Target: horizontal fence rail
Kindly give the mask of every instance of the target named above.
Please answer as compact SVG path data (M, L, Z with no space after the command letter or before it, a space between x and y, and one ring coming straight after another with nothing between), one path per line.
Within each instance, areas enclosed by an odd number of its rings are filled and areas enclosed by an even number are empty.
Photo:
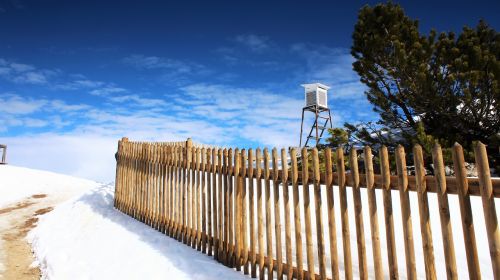
M485 146L479 142L474 149L478 178L467 178L462 147L457 144L452 148L454 177L446 177L441 147L437 144L432 151L433 176L427 176L422 148L416 145L411 152L415 175L409 176L405 149L398 146L391 155L385 146L375 153L369 147L344 153L343 148L319 150L235 149L194 144L190 141L155 143L129 141L124 138L118 142L115 200L116 208L228 266L253 277L286 279L351 279L418 278L437 279L441 276L456 280L463 269L471 280L492 277L500 280L500 237L495 199L500 197L500 180L491 178ZM476 231L485 233L480 241L487 239L489 257L484 258L476 240ZM474 202L480 200L483 209L473 209ZM464 251L464 260L458 259L456 254ZM477 212L482 215L478 221Z

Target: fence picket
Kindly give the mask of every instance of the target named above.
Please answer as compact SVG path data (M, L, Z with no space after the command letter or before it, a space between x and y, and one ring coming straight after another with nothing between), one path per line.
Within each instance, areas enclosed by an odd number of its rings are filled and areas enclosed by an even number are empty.
M426 174L424 166L422 149L420 145L416 145L413 149L415 170L416 174L417 191L420 217L422 241L424 256L424 260L426 275L427 279L436 279L436 275L434 259L434 251L432 239L432 235L430 222L430 218L427 194L426 183L424 178Z
M368 274L365 243L364 228L363 215L362 210L361 195L359 185L359 175L357 153L353 147L350 151L350 155L349 159L351 172L352 190L354 204L356 229L357 243L358 255L359 275L360 279L368 279Z
M366 179L367 191L369 210L370 224L372 243L372 250L375 274L375 279L379 280L383 279L382 256L381 258L380 239L377 208L376 195L374 187L374 173L372 153L371 148L365 145L364 150L364 160Z
M318 152L317 148L313 148L312 155L313 181L314 192L316 225L317 243L318 254L319 270L320 279L326 279L326 269L325 250L323 233L322 210L321 188L319 159Z
M348 210L346 188L345 168L344 159L344 153L342 147L339 147L336 152L337 160L337 164L338 182L340 202L341 212L342 236L343 241L344 257L344 261L345 279L353 279L352 270L352 259L351 255L350 234L349 223Z
M443 248L445 257L447 278L450 279L458 279L456 264L454 245L450 216L450 212L447 193L446 192L446 185L445 170L442 153L440 145L436 143L432 151L432 155L434 167L434 171L436 182L438 189L437 195L438 199L440 219L441 223L441 229L443 241Z
M257 275L256 270L256 255L255 224L255 204L254 197L255 193L254 186L254 181L253 177L255 176L254 171L254 157L253 150L249 148L248 153L248 169L249 187L248 185L249 191L249 219L250 241L250 259L251 277L255 279Z
M475 144L474 149L476 163L480 185L481 195L482 200L484 217L486 226L488 239L490 256L492 264L493 274L496 279L500 279L500 231L496 214L496 210L490 174L488 159L485 145L480 142Z
M397 148L395 153L398 178L398 182L401 208L405 250L406 270L408 279L416 279L416 269L414 245L412 221L411 216L411 211L409 194L408 185L406 161L405 152L403 147L400 144Z
M273 185L274 205L275 237L276 261L277 279L281 280L283 277L282 254L281 226L280 211L280 183L278 178L279 174L278 157L277 149L273 147L272 154L273 176Z
M388 258L390 277L390 279L398 279L398 269L396 248L394 230L394 224L392 204L392 198L390 186L390 176L389 157L387 147L383 146L380 150L381 173L383 182L383 197L386 235Z
M259 268L259 279L265 279L264 269L265 265L264 250L264 240L263 235L264 237L263 215L262 211L263 206L262 195L262 179L261 181L262 175L262 154L260 148L256 148L256 172L257 194L257 216L258 226L257 230L258 234L258 244L259 254L258 258Z
M281 179L283 187L284 210L285 228L285 236L286 258L286 262L287 266L285 268L285 272L288 279L292 279L293 275L292 247L291 234L290 208L289 197L288 174L288 170L287 155L285 149L281 149Z
M297 279L302 280L304 275L303 264L302 240L301 233L301 223L299 191L298 169L297 156L295 148L292 148L290 152L291 161L292 187L293 194L294 212L294 220L295 240L296 252L297 274Z
M333 171L332 156L331 149L327 148L325 151L325 164L326 176L325 180L327 200L328 218L329 237L331 266L332 274L332 279L340 279L338 261L336 229L333 188Z
M310 205L309 182L309 171L308 162L309 160L307 148L303 148L301 152L302 152L302 175L303 183L302 181L303 189L304 217L306 238L306 251L308 270L307 275L309 279L314 280L315 278L314 260L313 251L314 250L313 245L311 223Z
M273 264L272 241L272 223L271 210L270 177L270 168L269 164L270 158L269 153L267 147L264 150L264 170L265 192L265 205L266 227L267 261L266 267L267 266L268 279L273 279Z

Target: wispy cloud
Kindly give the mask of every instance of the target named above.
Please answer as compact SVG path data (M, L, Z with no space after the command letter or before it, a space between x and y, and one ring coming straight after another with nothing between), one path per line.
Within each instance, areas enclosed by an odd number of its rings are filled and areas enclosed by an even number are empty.
M108 96L111 94L113 94L127 92L127 90L123 88L111 85L106 85L106 86L101 88L95 89L91 91L90 92L91 95L100 96Z
M270 48L271 47L271 43L268 37L255 35L256 34L242 34L244 35L239 35L234 38L236 42L241 44L246 47L252 51L257 52L261 52Z

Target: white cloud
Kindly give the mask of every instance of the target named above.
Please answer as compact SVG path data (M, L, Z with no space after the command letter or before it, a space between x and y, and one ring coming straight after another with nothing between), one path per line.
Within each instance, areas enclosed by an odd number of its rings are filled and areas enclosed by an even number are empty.
M260 52L270 48L270 42L268 38L263 36L259 36L254 34L245 34L243 35L239 35L235 37L235 41L245 46L251 50L255 52Z
M35 70L35 67L34 67L30 65L18 63L11 63L10 66L14 71L19 72L23 72Z
M0 114L6 114L19 115L30 114L41 109L43 106L47 104L47 100L40 100L28 98L25 98L21 96L13 94L0 94Z
M127 92L127 90L123 88L119 87L113 86L108 85L108 86L90 91L90 94L97 96L107 96L110 94L118 93Z

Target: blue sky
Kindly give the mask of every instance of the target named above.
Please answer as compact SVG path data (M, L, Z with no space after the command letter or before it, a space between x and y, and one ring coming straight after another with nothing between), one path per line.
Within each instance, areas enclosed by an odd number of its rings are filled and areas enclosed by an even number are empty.
M45 169L101 180L112 180L113 157L117 139L127 136L134 140L164 141L181 140L191 137L198 142L226 146L253 147L298 145L301 109L304 104L301 83L320 82L330 85L329 102L336 124L373 120L377 118L363 95L364 87L351 69L352 59L349 53L351 35L359 7L377 2L346 1L339 3L333 1L47 1L0 0L0 143L9 144L9 161L14 164ZM419 1L415 2L400 2L409 16L420 19L422 32L428 32L431 28L459 31L463 25L474 26L481 17L498 30L500 1Z

